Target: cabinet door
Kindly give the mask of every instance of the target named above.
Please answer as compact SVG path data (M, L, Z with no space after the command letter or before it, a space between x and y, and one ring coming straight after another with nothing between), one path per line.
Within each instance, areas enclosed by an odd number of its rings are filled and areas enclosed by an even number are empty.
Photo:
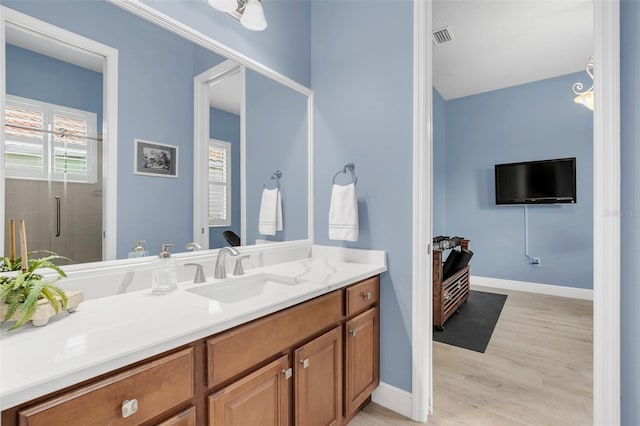
M337 327L331 331L317 338L295 351L295 409L296 425L319 425L340 425L342 421L342 338L341 327Z
M156 425L158 426L196 426L196 411L195 407L191 407L185 410L166 420Z
M375 307L345 323L345 342L346 347L345 360L345 381L345 417L349 418L371 394L379 382L379 308Z
M255 372L235 382L209 397L209 426L289 426L290 408L290 386L288 378L291 377L288 358L286 355Z

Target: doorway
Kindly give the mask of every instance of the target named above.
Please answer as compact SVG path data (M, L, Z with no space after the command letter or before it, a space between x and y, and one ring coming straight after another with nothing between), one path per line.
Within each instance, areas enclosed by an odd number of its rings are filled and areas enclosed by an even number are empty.
M619 3L595 1L594 6L595 37L594 56L600 59L594 86L599 89L594 112L594 348L594 424L619 424L619 320L610 316L605 320L605 312L618 312L619 306L619 216L611 213L619 210ZM431 179L418 179L422 169L431 170L431 96L432 78L431 69L432 47L431 43L432 21L431 2L415 2L414 6L415 16L415 37L414 74L416 98L414 102L414 149L417 159L414 163L414 183L417 187L414 193L414 231L431 230L431 217L428 213L431 209ZM432 411L431 336L431 290L429 285L425 292L421 287L424 282L430 282L431 272L430 257L423 254L429 252L430 239L417 236L414 242L413 371L412 416L414 420L426 421L428 412Z
M0 214L3 224L0 228L0 236L4 241L11 218L25 219L27 231L27 246L30 251L48 250L71 259L62 263L79 263L115 259L117 119L117 50L8 8L3 7L0 14L3 33L0 63L4 65L6 79L2 80L3 106L2 122L4 131L0 135L0 153L4 163L0 177L0 196L5 202ZM0 250L8 254L9 248L3 244Z
M227 238L237 239L237 246L246 238L244 210L244 181L243 177L245 143L244 132L244 82L245 74L244 67L232 60L226 60L194 77L194 136L194 240L204 248L211 249L219 248L232 244Z

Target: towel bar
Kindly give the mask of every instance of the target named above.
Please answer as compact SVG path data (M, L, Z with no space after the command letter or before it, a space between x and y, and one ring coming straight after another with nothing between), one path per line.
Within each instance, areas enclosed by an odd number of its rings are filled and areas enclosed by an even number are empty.
M355 167L354 163L347 163L343 168L343 169L337 171L334 176L333 179L333 184L337 183L335 181L337 176L342 173L345 174L348 172L352 173L351 174L353 179L353 183L356 184L357 182L357 178L355 175L354 171Z

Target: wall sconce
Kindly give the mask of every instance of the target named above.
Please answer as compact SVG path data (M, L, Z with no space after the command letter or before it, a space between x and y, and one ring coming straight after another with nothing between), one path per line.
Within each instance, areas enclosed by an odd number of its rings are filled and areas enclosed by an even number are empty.
M576 96L573 101L584 106L591 110L595 109L594 108L593 75L594 62L592 55L586 65L585 70L591 79L592 83L590 88L583 91L583 84L579 82L575 83L572 88L573 93L578 96Z
M261 31L267 28L267 23L262 5L261 0L208 0L209 4L216 9L228 14L237 20L246 28L253 31Z

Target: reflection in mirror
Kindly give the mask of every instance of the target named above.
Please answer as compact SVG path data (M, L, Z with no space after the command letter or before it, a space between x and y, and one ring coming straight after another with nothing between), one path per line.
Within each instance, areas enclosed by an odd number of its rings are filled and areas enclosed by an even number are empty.
M99 259L126 258L137 240L146 240L145 247L151 255L157 254L162 243L174 243L174 252L183 251L186 244L194 240L194 203L201 195L194 186L194 136L200 130L194 129L193 78L223 62L225 58L104 1L80 2L76 1L36 2L6 0L1 7L39 20L109 47L117 54L117 85L109 86L110 77L105 73L101 84L99 71L77 64L67 65L91 70L97 90L80 89L80 77L75 78L73 87L61 90L66 96L76 96L81 103L72 105L59 100L49 100L45 102L95 114L95 135L74 136L73 147L70 136L65 136L65 156L53 155L53 167L66 167L60 204L60 227L63 234L75 235L85 243L93 235L101 236L102 254L95 240L90 248L75 247L67 251L59 246L45 244L57 231L57 197L55 180L46 184L47 208L55 213L35 215L24 199L31 199L39 190L31 189L13 190L10 177L6 179L5 205L25 206L30 212L3 211L5 225L11 217L27 219L28 234L35 237L37 228L47 229L49 236L29 243L29 250L48 248L67 255L76 263ZM253 71L247 71L253 81L263 81L264 85L252 94L247 80L246 117L240 117L240 128L235 127L235 135L218 135L224 114L234 114L210 103L211 131L206 138L230 142L229 225L209 227L208 220L202 228L209 231L212 248L229 244L221 236L224 229L244 236L242 244L253 244L261 240L285 241L308 238L309 124L307 113L308 92L281 83L285 79L274 74L277 81ZM176 146L177 177L169 177L134 174L134 143L135 139ZM275 169L282 170L282 197L284 229L273 236L260 236L257 231L261 191ZM48 58L49 64L37 67L42 77L31 77L31 87L49 83L48 90L65 88L52 79L61 75L51 63L60 61L54 53L37 51ZM96 179L80 183L71 178L71 166L84 167L95 158ZM73 187L80 187L97 206L92 206L88 201L74 202L67 198ZM21 46L7 47L7 73L16 66ZM64 143L58 138L51 146L54 153ZM92 222L86 224L77 217L68 216L71 211ZM116 99L118 108L108 109L109 99ZM104 251L105 241L111 240L114 248ZM86 141L84 151L77 149L81 144L76 138ZM15 152L21 159L29 153ZM101 149L101 132L105 141ZM105 226L110 219L113 227ZM77 225L73 232L68 228Z
M252 70L246 69L246 223L246 240L249 245L267 241L288 241L308 238L308 211L307 196L308 176L307 172L308 152L308 122L307 97L276 82ZM282 230L270 235L260 232L258 225L261 208L266 208L261 204L263 190L275 187L270 177L278 170L282 173L279 182L282 216Z
M208 172L208 186L209 248L218 248L231 245L241 245L242 241L230 243L233 234L240 240L241 230L240 184L241 178L240 172L241 130L241 106L244 83L240 65L229 60L230 69L208 83L209 111Z
M196 143L195 168L204 167L204 150L208 152L207 173L200 174L208 178L207 191L196 191L195 209L206 209L208 214L195 215L194 238L204 247L215 248L236 244L238 239L244 244L298 240L308 238L308 125L307 96L252 70L248 70L230 59L206 71L194 79L196 91L206 98L207 117L209 130L208 140ZM275 222L280 203L280 224L270 231L266 227L260 228L260 214L270 209ZM273 206L263 200L263 193L273 194L275 189L279 190L279 200L273 199ZM199 139L208 138L201 129ZM204 232L206 216L209 233ZM196 109L201 108L200 101L196 99ZM209 194L206 203L202 194ZM274 180L277 170L280 177Z
M5 214L7 218L24 219L28 227L27 248L52 251L79 263L102 260L102 105L103 80L102 71L104 58L15 26L7 26L5 50L6 59L5 146ZM6 238L5 252L10 253L9 242Z

